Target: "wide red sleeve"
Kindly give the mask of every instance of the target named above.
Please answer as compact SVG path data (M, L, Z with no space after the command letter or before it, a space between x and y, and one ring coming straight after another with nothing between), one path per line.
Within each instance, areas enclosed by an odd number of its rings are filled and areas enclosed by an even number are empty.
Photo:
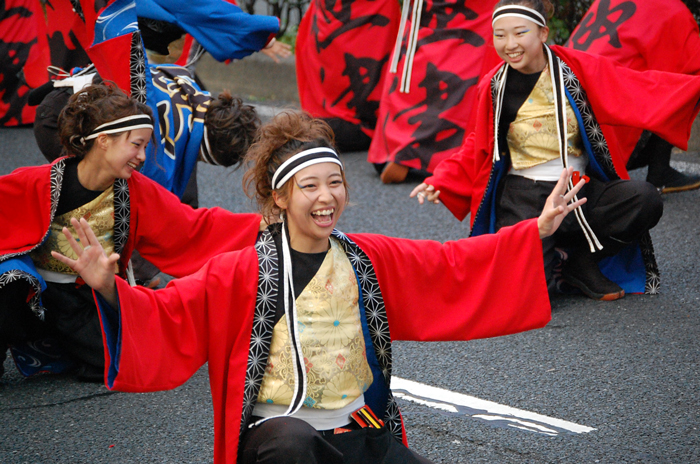
M474 130L465 140L459 151L450 157L440 162L435 168L432 176L427 178L425 182L440 191L440 200L458 220L462 221L481 200L481 196L486 189L492 164L491 157L492 143L494 134L493 125L493 114L491 94L491 80L500 65L484 76L480 81L479 86L476 111L472 113L472 126Z
M545 326L551 318L551 310L544 273L543 255L536 220L529 220L514 226L503 228L497 233L444 243L433 241L418 241L363 234L350 236L368 255L374 267L387 312L392 340L439 341L476 339L510 334Z
M675 146L685 150L690 136L692 125L700 109L700 76L696 76L656 71L639 72L620 65L609 59L552 45L552 51L564 58L583 85L594 113L599 123L614 126L626 126L649 130Z
M428 177L424 182L434 187L436 191L440 191L439 199L460 222L469 214L472 198L473 178L473 169L471 156L473 156L475 132L468 136L458 152L440 162L435 168L432 176Z
M186 381L208 360L213 391L223 388L228 367L238 364L238 374L244 375L250 339L250 332L257 289L257 262L255 250L251 248L217 257L196 273L187 277L171 281L166 288L155 291L138 286L132 287L122 279L117 278L118 308L110 308L100 298L96 298L100 312L105 348L107 388L123 391L142 392L173 389Z
M8 254L24 253L32 249L42 241L49 228L51 216L51 195L50 170L49 164L39 167L22 167L7 175L0 176L0 230L4 231L0 235L0 256Z
M258 234L261 216L256 214L235 214L218 207L194 209L181 203L177 197L146 177L135 173L132 177L131 188L132 213L130 234L134 234L134 246L142 256L166 273L178 277L195 272L214 256L226 252L238 250L254 244Z

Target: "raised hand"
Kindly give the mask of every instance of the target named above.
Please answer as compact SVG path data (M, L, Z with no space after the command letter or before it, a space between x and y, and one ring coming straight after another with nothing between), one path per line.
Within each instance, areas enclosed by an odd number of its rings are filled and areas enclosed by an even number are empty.
M291 46L287 44L277 40L276 40L271 43L265 48L259 51L267 56L277 63L282 59L286 58L292 55Z
M423 204L425 200L426 201L436 204L440 203L439 199L440 191L435 191L434 186L425 183L421 183L413 189L409 196L410 198L417 197L419 204Z
M584 179L580 180L570 192L566 192L567 181L573 172L573 167L567 169L563 169L560 177L552 192L546 201L544 209L538 219L538 225L540 238L544 238L550 236L556 231L567 214L586 202L587 198L582 198L575 202L570 202L573 198L586 183Z
M71 222L80 240L79 244L67 228L63 228L63 232L78 259L76 260L67 257L55 251L50 252L53 257L67 265L81 276L85 283L98 292L112 305L116 307L117 301L116 294L115 269L120 256L114 253L107 257L95 234L85 219L77 220L73 218Z

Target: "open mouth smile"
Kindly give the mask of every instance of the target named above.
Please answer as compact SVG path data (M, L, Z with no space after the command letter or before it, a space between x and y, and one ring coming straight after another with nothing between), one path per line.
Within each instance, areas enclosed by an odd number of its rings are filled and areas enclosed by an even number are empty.
M315 223L322 226L327 226L333 223L333 219L335 211L335 208L327 208L325 209L319 210L311 212L311 215Z

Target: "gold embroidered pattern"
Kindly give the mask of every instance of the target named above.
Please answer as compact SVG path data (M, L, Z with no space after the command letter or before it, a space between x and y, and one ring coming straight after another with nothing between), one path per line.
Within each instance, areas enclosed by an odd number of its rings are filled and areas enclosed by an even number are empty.
M36 266L42 269L65 274L76 275L77 273L67 266L51 256L51 251L56 251L72 259L77 259L77 255L73 251L66 237L62 231L63 227L67 227L76 239L80 240L70 222L71 218L81 219L85 218L91 226L107 255L112 254L114 247L113 233L114 225L114 191L112 186L90 202L60 216L55 217L50 226L49 234L44 243L31 252L30 256Z
M511 156L512 165L514 169L526 169L556 159L560 157L552 84L548 66L542 73L531 93L518 111L515 120L511 123L507 136L507 141ZM572 156L581 156L583 149L580 132L575 114L567 98L566 102L568 145L568 153Z
M300 338L307 376L307 396L303 405L318 409L339 409L348 405L368 389L374 379L366 359L365 345L359 311L359 298L357 282L353 269L342 248L335 239L331 239L331 247L318 272L296 300ZM274 328L267 368L264 375L258 398L259 403L289 405L294 389L293 357L288 335L287 320L284 315Z

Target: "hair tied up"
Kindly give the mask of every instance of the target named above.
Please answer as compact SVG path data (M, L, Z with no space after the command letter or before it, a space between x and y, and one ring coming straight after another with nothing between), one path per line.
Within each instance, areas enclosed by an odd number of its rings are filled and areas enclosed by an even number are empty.
M72 135L70 138L70 143L74 145L86 146L86 142L85 139L81 136L76 135ZM77 142L76 144L76 140L77 138Z

